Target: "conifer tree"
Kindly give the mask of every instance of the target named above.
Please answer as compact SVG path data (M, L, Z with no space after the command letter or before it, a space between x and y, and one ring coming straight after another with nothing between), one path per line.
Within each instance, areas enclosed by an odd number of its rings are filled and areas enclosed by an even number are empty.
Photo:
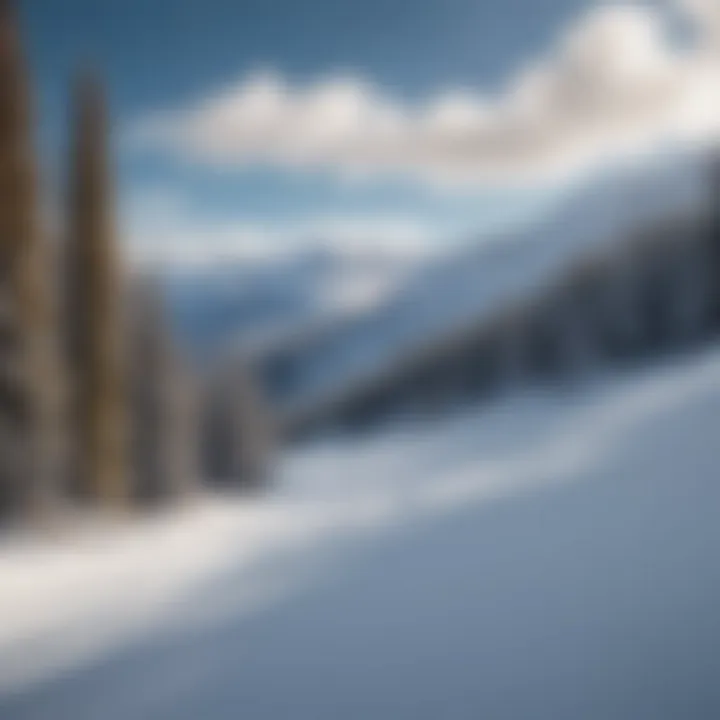
M73 454L77 490L81 497L108 508L120 506L127 500L128 490L126 367L124 352L124 330L120 265L115 234L108 143L108 123L103 91L99 82L88 74L78 81L75 98L75 121L70 176L67 248L67 322L69 338L69 360L75 424Z
M50 309L47 258L41 235L35 161L33 150L29 85L19 37L15 9L9 0L0 0L0 513L42 513L51 507L56 495L57 458L53 456L59 435L57 393L57 356L54 352Z
M189 369L184 364L168 318L160 287L154 279L142 277L134 281L129 302L131 330L129 336L133 494L139 501L152 503L180 497L189 493L196 482L199 470L198 461L199 426L194 405L194 383Z

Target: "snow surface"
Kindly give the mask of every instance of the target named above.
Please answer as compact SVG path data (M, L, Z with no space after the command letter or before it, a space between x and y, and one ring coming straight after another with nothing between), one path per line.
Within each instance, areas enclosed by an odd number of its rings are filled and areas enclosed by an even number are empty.
M134 526L82 532L58 545L29 538L6 538L0 557L0 718L11 720L296 718L323 719L525 718L623 720L720 717L720 522L720 442L720 348L618 378L607 377L582 390L531 392L433 424L399 426L356 440L328 440L283 458L277 490L267 499L206 502L172 516L143 519Z

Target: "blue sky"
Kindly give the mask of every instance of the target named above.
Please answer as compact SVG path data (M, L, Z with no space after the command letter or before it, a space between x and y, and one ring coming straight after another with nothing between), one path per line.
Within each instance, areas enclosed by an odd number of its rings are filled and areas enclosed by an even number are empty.
M239 94L244 79L259 70L270 69L281 77L284 86L302 88L339 75L363 79L399 107L410 108L461 89L486 96L501 92L510 79L551 51L559 34L599 5L591 0L248 0L25 0L22 9L30 58L38 89L39 142L51 185L60 185L65 150L68 91L75 68L89 62L100 69L108 84L118 142L118 169L125 231L147 243L155 242L152 235L173 235L172 213L184 228L184 242L209 245L219 227L302 227L307 235L342 225L343 219L369 232L387 220L425 228L436 243L535 214L553 197L552 186L539 182L511 188L485 183L440 188L410 174L374 173L361 182L347 182L330 168L291 167L275 162L248 162L241 156L224 168L195 155L190 162L183 154L138 147L124 141L127 130L145 117L169 108L179 112L234 86ZM286 233L270 233L258 242L283 245ZM170 237L161 239L166 253L173 249ZM233 245L228 231L222 242Z

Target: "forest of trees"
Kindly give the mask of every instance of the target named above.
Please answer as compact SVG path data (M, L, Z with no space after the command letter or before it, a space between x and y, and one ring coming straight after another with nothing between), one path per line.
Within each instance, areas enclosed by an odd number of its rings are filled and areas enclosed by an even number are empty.
M115 226L113 183L108 139L110 122L101 82L85 74L79 81L74 95L65 223L55 247L42 227L40 177L32 143L33 129L30 90L13 3L0 1L0 519L46 521L63 508L78 505L112 512L185 497L206 481L221 479L225 485L242 486L257 483L269 453L271 424L263 421L261 433L255 426L265 413L259 392L238 392L223 373L208 377L197 374L180 351L166 312L161 288L152 277L132 277L125 270ZM218 448L217 435L242 452L244 458L227 461L223 444Z
M283 417L273 419L252 371L231 357L199 375L181 354L164 306L163 293L151 277L130 277L125 273L115 226L108 116L101 82L84 75L74 96L65 221L58 247L53 250L40 222L41 192L34 149L30 89L12 3L0 2L0 106L0 517L44 517L69 501L112 510L188 496L201 484L258 488L265 483L277 432L292 440L329 428L357 429L397 415L426 416L528 383L570 383L596 370L682 350L714 337L720 322L720 218L717 167L707 177L708 200L703 211L662 215L601 250L588 251L568 270L520 298L494 307L492 315L441 336L430 336L423 345L396 357L391 364ZM272 371L281 379L290 370L282 364Z

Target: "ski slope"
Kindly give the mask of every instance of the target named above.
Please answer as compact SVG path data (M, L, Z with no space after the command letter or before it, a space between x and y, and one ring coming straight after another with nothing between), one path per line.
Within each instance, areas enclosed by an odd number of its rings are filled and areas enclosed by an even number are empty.
M620 377L605 377L580 390L527 393L432 424L399 426L354 440L329 440L285 457L280 464L278 485L272 496L251 501L209 499L174 516L151 517L113 529L88 529L57 545L28 538L6 537L0 558L0 717L12 720L251 719L493 719L604 720L720 717L720 522L720 442L720 347Z

